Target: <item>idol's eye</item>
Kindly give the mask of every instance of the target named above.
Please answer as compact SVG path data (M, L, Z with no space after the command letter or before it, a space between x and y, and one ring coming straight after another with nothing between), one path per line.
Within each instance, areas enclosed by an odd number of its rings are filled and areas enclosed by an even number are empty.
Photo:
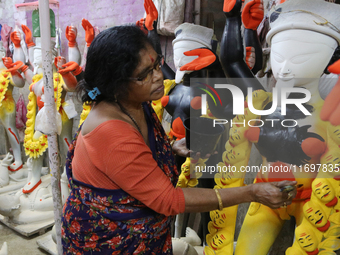
M311 54L306 54L302 55L299 55L292 58L291 61L294 64L301 64L309 60L310 58L311 60Z
M281 63L284 61L284 58L279 54L273 51L272 50L272 54L271 52L273 58L276 62Z

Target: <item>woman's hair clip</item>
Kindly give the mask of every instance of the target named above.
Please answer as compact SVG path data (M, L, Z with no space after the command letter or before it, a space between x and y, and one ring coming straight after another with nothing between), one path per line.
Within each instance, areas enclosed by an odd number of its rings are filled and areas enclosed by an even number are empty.
M96 87L90 91L88 91L88 96L93 100L95 100L98 94L99 96L101 93L97 87Z

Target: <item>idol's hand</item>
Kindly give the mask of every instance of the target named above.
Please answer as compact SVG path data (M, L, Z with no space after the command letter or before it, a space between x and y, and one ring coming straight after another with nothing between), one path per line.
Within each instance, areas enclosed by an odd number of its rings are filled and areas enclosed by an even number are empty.
M21 47L20 42L21 40L20 33L19 31L15 31L11 33L10 38L13 43L17 49L18 48Z
M87 44L87 47L89 47L92 42L94 38L94 29L91 23L86 19L82 19L82 25L85 31L85 40Z
M71 47L75 47L76 45L77 30L76 27L72 26L67 26L66 28L65 35L68 41L69 41L68 46Z
M325 121L330 121L330 122L333 126L337 126L340 125L340 96L339 98L340 90L340 80L339 78L336 84L326 98L320 114L321 119ZM332 65L327 69L332 73L340 75L340 60L339 60Z
M242 6L243 0L224 0L223 12L224 12L227 17L231 17L240 15L241 8Z
M179 69L182 71L193 71L200 70L204 68L212 66L218 59L216 55L208 48L200 48L196 49L184 52L183 54L187 56L198 56L197 58L190 62L184 65Z
M80 74L82 72L82 68L75 62L71 61L72 62L69 62L61 66L65 69L60 69L58 72L63 75L64 74L69 73L67 72L72 72L72 74L76 76Z
M150 31L154 29L153 25L154 21L156 21L158 17L158 12L152 0L145 0L144 3L144 7L147 15L146 16L145 23L145 27Z
M263 19L264 15L264 10L263 5L261 0L252 0L246 4L242 12L242 21L245 28L248 29L256 30L259 25Z
M35 46L35 42L34 44L33 39L31 31L26 25L21 25L22 27L22 29L25 34L25 41L28 48L30 48L34 46Z

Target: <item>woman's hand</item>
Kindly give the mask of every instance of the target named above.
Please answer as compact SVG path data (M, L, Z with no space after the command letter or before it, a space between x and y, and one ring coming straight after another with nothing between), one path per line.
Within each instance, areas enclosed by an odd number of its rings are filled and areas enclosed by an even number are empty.
M273 209L275 209L289 205L292 203L292 199L296 196L297 191L295 185L298 183L295 181L283 181L279 182L258 183L252 184L253 201L263 204ZM287 186L293 186L293 190L287 192L283 188Z
M189 157L191 152L186 146L186 140L187 139L183 138L179 140L176 140L173 144L172 149L175 154L184 157Z
M172 148L175 154L176 154L183 157L190 157L194 159L194 160L198 160L200 158L204 159L208 159L211 155L211 154L207 154L203 157L201 157L201 153L199 152L195 152L191 150L189 150L186 146L186 140L187 139L183 138L179 140L176 140L173 144ZM213 154L217 154L219 152L215 151Z

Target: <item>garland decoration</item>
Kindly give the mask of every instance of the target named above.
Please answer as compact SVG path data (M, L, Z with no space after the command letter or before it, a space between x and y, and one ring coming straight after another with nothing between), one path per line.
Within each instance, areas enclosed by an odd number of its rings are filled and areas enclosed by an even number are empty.
M37 74L32 78L33 82L30 86L31 91L28 96L29 102L27 106L27 120L26 125L24 142L25 154L31 158L37 158L43 154L48 147L47 135L42 135L38 138L34 138L35 129L34 131L35 126L35 122L37 113L37 98L32 89L33 85L39 81L44 76L41 74ZM61 75L55 72L53 76L54 88L54 96L57 108L57 111L59 111L61 104L61 98L63 87L64 82Z
M12 76L10 72L2 71L0 74L0 107L2 106L2 102L5 97L5 95L8 89L8 86L11 80L12 80Z
M83 122L84 122L88 115L91 109L91 105L89 104L87 103L89 102L85 102L84 104L83 102L83 108L82 112L80 116L80 119L78 127L80 127Z

